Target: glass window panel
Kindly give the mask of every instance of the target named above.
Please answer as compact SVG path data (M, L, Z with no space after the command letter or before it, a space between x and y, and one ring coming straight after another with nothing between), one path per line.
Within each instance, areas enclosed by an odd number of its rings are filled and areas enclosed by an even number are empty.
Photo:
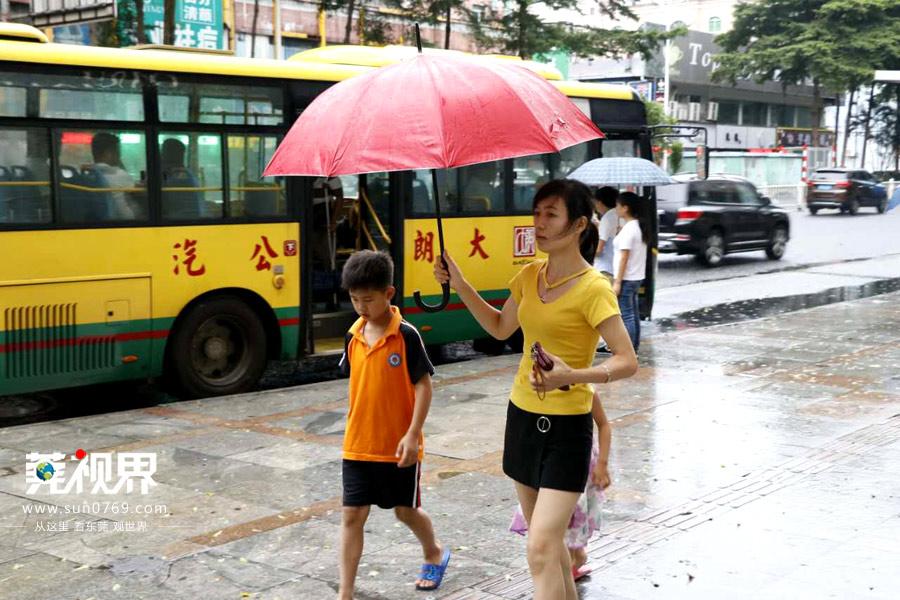
M810 109L803 107L796 107L796 127L801 128L811 128L813 120L812 117L812 113Z
M743 184L738 184L735 186L736 196L736 202L745 205L756 205L760 204L758 195L750 186Z
M285 187L285 179L281 177L263 177L262 173L276 148L279 139L275 136L243 135L228 135L229 196L230 216L235 217L244 216L248 218L282 216L287 214Z
M219 135L167 132L160 134L158 143L160 155L162 216L164 220L220 219L224 214L221 139Z
M513 167L514 171L513 188L513 207L516 212L533 212L533 199L539 187L551 179L552 167L550 154L543 155L533 155L514 159Z
M601 147L602 157L636 157L640 156L639 147L637 140L631 139L603 139Z
M451 192L459 199L459 214L497 214L505 211L505 207L503 187L503 161L493 161L459 168L451 170Z
M750 126L767 126L767 106L765 103L751 102L744 102L743 107L742 124Z
M66 130L57 134L55 141L59 148L59 168L61 220L67 223L93 223L146 220L148 213L145 175L146 171L146 143L144 134L140 132L105 130Z
M29 72L0 72L0 113L4 116L24 116L68 119L144 121L142 83L137 73L128 71L108 72L84 70L77 75L52 75ZM29 94L34 94L34 101L30 101ZM38 114L26 114L29 110Z
M30 128L28 129L0 129L0 225L9 224L27 224L48 223L52 220L51 207L51 190L49 178L50 150L48 133L45 129Z
M722 124L729 124L734 125L738 124L739 118L739 103L737 102L718 100L719 107L718 110L718 122Z
M559 154L559 164L555 171L555 178L563 178L580 166L588 161L590 148L589 141L563 149Z
M166 80L158 82L160 116L161 122L177 122L260 125L282 125L284 120L283 109L283 96L281 88L273 87L241 85L199 84L181 81L175 76L167 76Z

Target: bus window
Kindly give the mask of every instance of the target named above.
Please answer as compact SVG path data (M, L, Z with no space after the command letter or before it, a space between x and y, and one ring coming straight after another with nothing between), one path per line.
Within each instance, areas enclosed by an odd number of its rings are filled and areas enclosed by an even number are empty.
M283 125L283 95L281 87L200 84L180 82L172 75L158 82L159 113L161 122L263 125Z
M9 117L26 117L27 96L26 89L22 87L15 86L15 82L5 80L4 74L0 74L0 116Z
M47 223L51 221L49 169L50 156L49 136L45 129L0 129L0 224L24 224Z
M146 172L145 134L137 132L66 130L56 133L55 143L59 149L59 176L61 221L68 223L94 223L145 220L148 215L146 183L143 179Z
M287 212L285 189L285 181L283 177L263 177L262 174L278 143L278 138L274 136L244 135L228 135L229 196L229 216L262 217L285 216Z
M640 157L640 150L639 141L635 139L605 139L601 141L601 152L603 157Z
M162 218L167 220L219 219L224 215L222 169L221 137L217 135L190 133L170 133L160 133L159 142L161 180Z
M589 160L590 142L586 142L563 149L559 154L559 164L555 172L555 178L565 178L570 173Z
M142 85L137 73L128 71L108 72L81 71L78 75L47 75L30 72L16 73L6 72L0 73L0 89L12 90L19 101L14 114L4 116L27 116L45 118L92 120L144 121ZM6 104L0 99L0 107Z
M522 212L531 213L533 205L533 198L539 187L551 179L551 159L549 154L523 157L514 159L514 175L513 204L515 212Z
M454 185L450 191L459 198L459 214L500 214L505 212L505 201L503 189L503 161L493 161L459 168L452 171L455 176L451 180Z

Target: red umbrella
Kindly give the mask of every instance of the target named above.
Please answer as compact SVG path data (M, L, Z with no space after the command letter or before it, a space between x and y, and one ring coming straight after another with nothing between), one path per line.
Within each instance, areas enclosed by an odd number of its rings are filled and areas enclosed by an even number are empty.
M604 135L563 93L537 74L512 62L463 56L422 54L415 58L340 82L319 96L301 114L270 160L264 175L330 176L431 168L441 256L444 248L436 170L536 154L554 152ZM433 307L422 302L418 290L413 294L417 305L429 312L443 309L449 301L449 286L444 284L442 304Z

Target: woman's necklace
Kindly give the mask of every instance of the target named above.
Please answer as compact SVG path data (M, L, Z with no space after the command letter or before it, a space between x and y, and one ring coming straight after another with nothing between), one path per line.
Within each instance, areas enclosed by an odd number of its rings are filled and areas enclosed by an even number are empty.
M545 290L542 295L539 291L538 296L542 303L546 303L545 296L552 290L561 286L570 281L583 275L592 269L593 267L587 267L582 270L565 277L551 284L548 282L546 273L548 268L546 264L541 270L541 277L545 286Z

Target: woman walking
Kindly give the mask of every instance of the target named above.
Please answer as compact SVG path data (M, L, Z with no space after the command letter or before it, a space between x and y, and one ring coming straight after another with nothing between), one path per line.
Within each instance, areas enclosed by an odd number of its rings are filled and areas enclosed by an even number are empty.
M616 200L616 209L618 216L624 221L624 225L614 239L614 277L613 290L617 296L622 319L636 353L639 348L640 340L640 316L638 296L639 289L645 277L647 254L648 226L640 217L640 197L632 192L622 192Z
M594 383L604 384L633 375L638 365L609 282L583 257L582 249L596 247L596 229L591 222L593 211L591 192L584 184L570 180L554 180L540 187L533 201L535 235L538 248L549 256L546 260L537 260L522 268L510 283L511 294L500 311L491 306L473 289L450 256L445 253L446 269L436 260L434 272L439 283L448 282L484 329L496 339L506 339L520 327L532 354L524 353L512 387L507 413L503 463L504 472L514 480L518 498L528 525L527 558L535 589L535 600L575 600L577 596L564 536L580 494L584 491L590 467L593 426L591 412ZM613 354L597 366L591 366L600 334L605 339Z

